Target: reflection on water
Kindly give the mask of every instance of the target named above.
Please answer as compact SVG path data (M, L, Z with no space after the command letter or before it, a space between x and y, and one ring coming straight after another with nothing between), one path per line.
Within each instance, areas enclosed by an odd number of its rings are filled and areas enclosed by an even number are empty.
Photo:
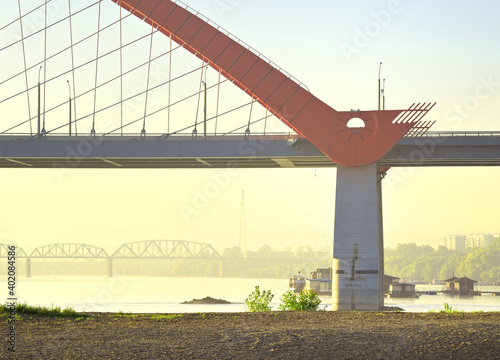
M72 307L77 311L96 312L115 312L120 311L138 313L210 312L241 312L245 310L244 300L253 290L258 284L262 290L270 290L274 295L273 308L277 310L281 295L288 289L288 279L241 279L219 278L176 278L154 277L122 277L108 278L102 277L50 276L27 278L21 277L17 279L17 292L19 301L34 305ZM500 296L482 295L483 296L455 297L439 294L437 295L424 295L417 299L386 299L386 306L398 306L409 312L442 311L446 302L454 309L461 311L500 311ZM230 305L184 305L179 303L208 296L235 303ZM416 291L441 290L441 285L417 285ZM322 308L331 309L331 297L322 297ZM0 284L4 291L3 297L7 299L7 285L4 279ZM500 291L498 287L481 287L481 291Z

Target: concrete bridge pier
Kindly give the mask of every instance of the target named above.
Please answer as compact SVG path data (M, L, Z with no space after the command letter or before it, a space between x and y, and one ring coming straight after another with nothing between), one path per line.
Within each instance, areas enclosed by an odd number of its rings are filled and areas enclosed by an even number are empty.
M381 190L381 177L379 173L377 163L365 166L359 167L337 167L337 178L335 218L332 282L332 296L333 310L379 310L384 306L383 289L383 240Z
M28 257L26 259L26 277L30 278L31 276L32 278L31 269L31 259L32 258Z
M107 259L107 277L113 277L113 258L109 257Z

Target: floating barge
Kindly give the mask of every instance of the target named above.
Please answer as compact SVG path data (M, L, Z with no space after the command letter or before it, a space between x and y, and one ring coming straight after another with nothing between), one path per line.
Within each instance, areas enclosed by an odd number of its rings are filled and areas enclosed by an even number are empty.
M394 283L389 285L389 292L386 296L390 298L417 298L420 296L416 293L415 288L415 284L403 283Z
M319 268L312 272L311 271L309 278L299 272L289 279L289 290L292 290L295 294L305 289L313 290L319 295L328 296L332 296L332 267L329 268ZM399 278L388 275L384 275L384 293L388 295L390 286L398 282Z
M481 295L481 292L474 290L474 284L478 282L478 281L470 279L466 277L460 277L460 278L453 276L452 278L444 280L446 285L446 289L442 291L442 293L452 295Z
M324 269L317 269L310 273L310 277L308 278L300 273L300 271L295 275L292 276L289 281L289 290L291 290L295 293L298 293L305 289L314 291L319 295L330 296L332 293L332 268L328 268Z
M289 279L289 290L291 290L295 293L298 293L305 289L306 283L306 276L302 275L300 271L295 275L291 275L293 276Z

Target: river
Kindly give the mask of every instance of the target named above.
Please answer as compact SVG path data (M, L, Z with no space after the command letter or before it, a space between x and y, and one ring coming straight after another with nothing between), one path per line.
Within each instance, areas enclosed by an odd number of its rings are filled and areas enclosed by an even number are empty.
M270 290L275 296L272 304L274 309L278 308L281 296L288 288L288 279L206 278L133 277L117 276L113 278L81 276L36 276L31 278L17 277L16 294L18 301L33 305L71 307L78 311L93 312L170 313L207 312L245 312L244 300L253 290L257 284L262 290ZM500 296L483 295L479 296L455 297L442 294L436 295L424 295L416 299L386 299L385 306L397 306L409 312L443 311L444 303L448 303L453 309L461 311L500 311ZM179 304L182 302L206 297L206 296L229 301L233 303L229 305L195 305ZM440 290L444 287L439 285L416 285L416 291ZM322 301L321 309L331 310L331 297L321 297ZM500 291L500 287L478 287L477 290L486 291ZM3 296L7 299L7 282L0 280L0 287L4 289Z

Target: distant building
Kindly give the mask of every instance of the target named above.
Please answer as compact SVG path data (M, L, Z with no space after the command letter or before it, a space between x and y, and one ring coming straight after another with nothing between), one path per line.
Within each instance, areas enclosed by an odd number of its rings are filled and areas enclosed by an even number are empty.
M394 283L389 286L389 296L392 298L406 298L417 297L415 290L415 286L414 284L402 283Z
M459 278L454 276L452 278L444 280L446 284L446 288L445 293L449 293L463 295L470 295L474 294L474 285L478 281L470 279L466 277Z
M479 247L483 247L483 248L489 245L490 245L493 240L493 235L489 234L478 234L476 235L470 235L466 237L466 243L465 245L467 249L470 249Z
M473 234L475 235L462 236L454 235L446 236L444 240L444 244L447 249L451 250L460 251L464 251L467 249L471 249L479 247L485 247L491 244L493 240L498 235L486 234Z
M450 236L446 236L444 242L446 248L450 250L461 251L465 251L466 247L466 237L464 236L460 236L452 235Z

